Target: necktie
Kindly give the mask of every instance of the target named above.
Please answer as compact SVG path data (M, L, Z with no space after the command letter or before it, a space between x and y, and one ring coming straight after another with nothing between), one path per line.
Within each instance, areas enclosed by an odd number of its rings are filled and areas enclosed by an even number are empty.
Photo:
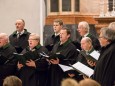
M21 35L21 33L18 33L17 36L18 39Z

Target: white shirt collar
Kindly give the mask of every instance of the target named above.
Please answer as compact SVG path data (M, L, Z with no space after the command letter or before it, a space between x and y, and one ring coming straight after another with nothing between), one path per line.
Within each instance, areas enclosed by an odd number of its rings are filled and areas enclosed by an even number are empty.
M24 30L20 32L17 31L17 35L18 34L20 33L21 36L24 32Z
M87 33L83 36L85 37L90 33Z

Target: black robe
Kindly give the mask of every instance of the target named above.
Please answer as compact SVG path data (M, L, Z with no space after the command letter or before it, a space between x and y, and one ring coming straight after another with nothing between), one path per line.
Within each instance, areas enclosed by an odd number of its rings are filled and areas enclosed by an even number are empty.
M46 48L50 51L52 51L54 45L60 41L60 39L59 35L55 36L54 34L52 35L47 37L45 40L44 44Z
M92 78L101 84L101 86L113 86L115 79L115 42L112 43L103 48L102 49L100 55L99 61L98 61L94 71L94 74Z
M25 66L21 68L18 72L18 77L22 80L22 84L24 84L21 86L46 86L48 71L48 61L47 63L46 59L42 58L39 56L37 57L40 58L42 59L40 59L37 61L35 61L36 67L37 68L31 67L29 67L25 65ZM38 45L40 46L36 46L35 49L36 50L38 54L42 52L42 51L46 53L48 53L48 51L45 47ZM25 48L27 49L24 49L22 53L25 53L29 51L29 48Z
M88 37L92 40L92 44L95 50L100 50L101 47L99 41L96 37L91 34L89 34L85 37ZM81 50L81 44L80 44L82 37L79 37L77 40L73 41L73 43L76 47L76 48Z
M13 52L16 52L15 48L9 44L5 45L4 47L0 48L0 60L3 58L5 58L5 60L3 60L4 62L0 64L0 86L2 86L3 80L4 78L11 75L15 75L17 66L16 63L17 63L16 60L13 55Z
M17 53L21 53L23 50L24 49L30 44L28 44L28 40L30 33L25 29L24 28L24 32L18 39L17 36L17 31L15 31L9 36L10 44L15 47L15 48L17 52Z
M59 44L61 43L57 43L53 48L52 53L59 53L63 55L64 56L66 57L64 58L60 58L59 61L60 59L59 63L65 65L67 65L75 63L75 59L77 58L78 54L77 50L76 52L76 48L70 41L69 39L67 42L61 45ZM51 64L50 67L51 79L50 84L52 84L48 86L61 86L61 83L62 79L69 77L67 75L67 73L63 72L61 68L60 69L59 65L55 64Z
M94 69L94 67L91 67L87 62L87 58L82 55L80 52L77 58L77 62L78 61L91 68ZM77 71L75 71L74 74L75 74L74 78L78 81L81 81L83 79L83 75L82 75ZM93 48L87 53L89 54L94 51L94 48ZM86 54L85 55L85 56L89 56L85 53L87 52L83 50L80 51Z

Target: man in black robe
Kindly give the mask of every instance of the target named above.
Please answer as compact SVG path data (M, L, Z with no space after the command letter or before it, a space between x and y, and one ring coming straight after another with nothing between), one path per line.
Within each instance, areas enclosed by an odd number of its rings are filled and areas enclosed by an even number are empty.
M92 78L101 84L101 86L114 86L115 84L115 31L111 29L106 28L102 28L100 32L100 34L99 38L100 44L102 48L100 54L99 60L96 65L94 72L94 74Z
M94 50L92 43L92 41L89 37L86 37L82 38L81 42L81 46L82 50L81 51L79 50L80 53L79 54L76 61L78 61L91 68L94 69L95 66L90 65L92 66L90 66L88 63L90 59L88 59L90 52L91 54ZM77 71L74 71L72 75L73 75L72 78L76 79L78 81L82 80L83 78L82 74ZM67 74L70 75L71 78L71 74Z
M0 33L0 86L2 86L3 81L7 76L14 75L16 71L16 60L13 55L14 52L16 52L15 48L9 44L8 39L8 35L4 33Z
M19 68L18 75L19 77L22 81L22 86L46 86L47 79L48 77L47 78L48 70L48 63L45 58L41 58L40 53L44 52L47 53L48 53L48 50L44 47L40 45L40 38L37 34L31 33L33 34L30 34L29 38L28 42L29 40L29 47L25 48L22 52L22 54L24 54L28 52L32 52L31 57L29 58L28 56L29 59L26 60L25 64L20 63L20 60L18 63L18 70ZM26 58L26 56L24 57L25 58Z
M45 40L44 44L46 48L50 51L52 50L54 45L60 41L60 37L59 36L61 28L62 30L63 25L63 21L60 19L55 19L53 23L53 27L54 33L47 37Z
M52 52L54 54L60 54L64 56L65 57L60 57L56 59L53 59L53 58L49 60L51 63L50 67L51 77L51 83L50 81L51 85L49 86L60 86L61 84L62 79L66 78L67 76L68 78L67 73L63 72L61 68L60 68L58 64L68 65L71 64L75 63L75 61L78 55L78 51L77 53L76 48L73 44L72 42L71 44L70 35L70 30L68 28L64 27L63 27L60 32L60 42L54 45Z
M100 50L101 47L98 39L90 33L89 34L89 30L90 28L88 23L84 21L83 21L79 23L78 26L77 32L78 31L80 35L79 39L78 37L77 40L73 42L79 50L80 48L80 42L83 37L88 37L92 40L92 44L95 50Z
M30 33L26 30L28 29L24 29L25 25L25 21L23 19L20 19L16 20L16 24L15 22L16 27L16 31L15 31L9 36L10 44L15 47L15 48L17 52L17 53L21 53L23 49L27 47L28 45L28 40Z

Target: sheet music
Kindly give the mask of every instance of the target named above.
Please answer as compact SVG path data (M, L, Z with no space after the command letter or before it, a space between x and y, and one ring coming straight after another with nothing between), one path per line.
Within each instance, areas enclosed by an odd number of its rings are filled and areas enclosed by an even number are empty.
M98 52L94 50L94 51L89 54L90 55L93 57L97 60L99 59L100 53L98 53Z
M81 72L90 77L94 72L94 70L89 67L85 65L80 62L78 62L73 65L72 66Z
M64 72L69 70L73 70L73 68L72 67L60 64L58 64L62 69Z

